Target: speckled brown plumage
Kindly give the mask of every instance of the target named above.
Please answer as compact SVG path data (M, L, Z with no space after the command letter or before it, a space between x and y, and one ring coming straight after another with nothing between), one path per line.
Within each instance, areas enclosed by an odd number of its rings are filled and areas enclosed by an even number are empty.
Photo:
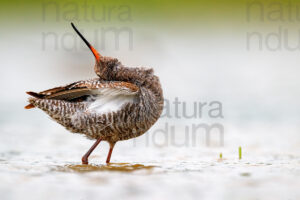
M124 66L115 58L101 56L83 37L73 25L75 30L89 47L96 57L96 63L94 69L98 77L93 79L80 81L64 86L55 88L38 93L28 92L32 97L29 98L29 105L25 108L31 108L36 107L46 112L50 117L73 133L78 133L83 134L90 139L96 139L97 141L83 159L83 163L87 165L87 159L89 155L101 140L109 142L111 147L107 162L109 162L111 152L116 142L137 137L145 133L157 120L160 116L163 109L163 94L158 77L154 75L152 69L138 68L129 68ZM120 98L123 103L117 110L102 112L98 110L103 105L93 107L94 103L99 101L101 103L102 96L112 98ZM129 100L124 101L123 98Z

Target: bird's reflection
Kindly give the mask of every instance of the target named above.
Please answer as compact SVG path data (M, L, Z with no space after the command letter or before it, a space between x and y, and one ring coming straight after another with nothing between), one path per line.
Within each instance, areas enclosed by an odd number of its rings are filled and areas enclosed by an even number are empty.
M123 163L109 163L111 164L103 165L66 165L62 167L58 167L58 171L69 172L88 172L103 171L107 171L126 172L131 172L139 170L147 170L149 171L156 167L157 166L139 164Z

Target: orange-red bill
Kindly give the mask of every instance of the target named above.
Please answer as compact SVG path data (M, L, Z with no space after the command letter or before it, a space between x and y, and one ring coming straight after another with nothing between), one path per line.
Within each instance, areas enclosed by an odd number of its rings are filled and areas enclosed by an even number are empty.
M96 51L98 50L94 49L91 45L90 48L95 57L98 62L100 61L100 54Z
M71 25L75 31L85 43L90 49L94 55L96 59L97 63L98 61L99 63L101 56L93 46L91 45L90 44L78 30L72 22Z

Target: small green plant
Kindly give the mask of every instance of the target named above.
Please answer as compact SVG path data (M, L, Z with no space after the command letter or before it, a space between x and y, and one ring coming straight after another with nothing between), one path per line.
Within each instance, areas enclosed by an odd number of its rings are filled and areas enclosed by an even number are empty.
M221 152L219 156L221 160L223 156Z
M239 147L239 159L242 159L242 149L243 148Z

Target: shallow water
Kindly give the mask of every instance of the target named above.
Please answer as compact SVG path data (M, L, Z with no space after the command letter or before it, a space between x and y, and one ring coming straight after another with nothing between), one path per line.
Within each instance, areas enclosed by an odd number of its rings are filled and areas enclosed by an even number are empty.
M300 196L299 186L300 182L300 154L290 145L289 149L275 149L273 143L261 145L256 140L250 141L252 137L244 136L247 141L243 147L243 155L241 160L238 159L238 147L233 139L236 135L226 135L233 140L226 143L226 147L208 147L202 146L181 148L170 146L164 147L148 146L143 142L143 138L136 140L138 146L134 146L132 141L118 142L112 156L112 163L108 165L104 164L109 145L102 142L89 159L90 165L81 165L81 157L93 142L79 135L73 135L53 123L53 125L47 123L47 126L42 125L38 128L41 132L26 126L22 129L17 129L13 126L5 125L2 129L0 152L0 190L1 198L6 200L15 199L76 199L80 200L95 199L175 199L191 198L196 199L226 199L230 200L241 199L286 199L297 200ZM224 158L218 157L221 151Z

